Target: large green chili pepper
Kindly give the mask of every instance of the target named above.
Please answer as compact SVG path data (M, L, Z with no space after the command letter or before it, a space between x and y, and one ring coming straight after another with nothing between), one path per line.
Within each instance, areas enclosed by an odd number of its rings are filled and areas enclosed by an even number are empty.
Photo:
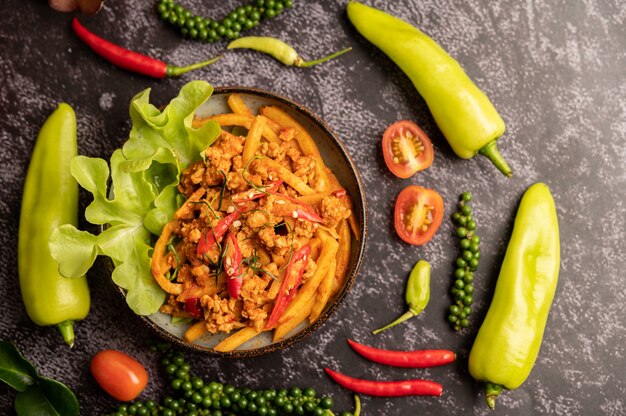
M377 334L396 325L420 314L426 307L429 301L430 295L430 264L424 260L420 260L414 267L410 274L407 284L405 296L405 299L410 309L391 323L372 332L373 334Z
M560 247L558 221L554 201L546 184L538 183L531 186L524 194L517 213L511 238L501 268L492 302L472 348L469 358L469 372L475 379L486 382L486 400L490 408L494 408L496 398L504 388L511 390L520 386L530 373L539 351L550 308L557 285L560 261Z
M351 1L347 7L348 18L360 33L369 41L379 48L397 64L407 75L426 102L437 124L456 154L460 157L466 159L472 158L479 152L489 158L504 175L511 176L512 171L497 149L496 140L506 131L504 122L489 99L470 79L456 60L449 55L434 41L417 28L404 21L376 9Z
M18 264L20 284L23 300L28 314L32 321L39 325L56 325L60 330L65 341L72 347L74 340L73 321L85 318L88 313L90 305L90 295L85 277L70 279L62 277L58 271L58 266L52 258L48 245L49 236L54 229L63 224L77 224L78 196L78 186L70 172L70 162L77 153L76 118L74 111L68 104L61 103L44 124L39 132L28 170L24 187L18 241Z

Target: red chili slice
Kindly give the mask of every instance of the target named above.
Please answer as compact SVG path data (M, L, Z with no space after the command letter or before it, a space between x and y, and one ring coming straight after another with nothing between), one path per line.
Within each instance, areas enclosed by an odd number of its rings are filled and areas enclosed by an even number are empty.
M236 237L233 232L228 232L226 239L226 245L224 249L224 268L227 278L228 276L227 285L228 290L230 297L239 300L242 283L242 254Z
M350 377L325 367L325 372L336 382L340 385L354 392L373 396L388 397L393 397L413 395L419 395L440 396L443 391L443 385L432 381L415 379L399 381L378 381L358 379Z
M258 199L264 196L268 193L274 192L283 184L283 180L276 181L270 182L263 186L259 187L259 189L251 189L247 191L236 193L238 194L231 195L231 201L236 204L238 204Z
M334 196L338 198L341 198L347 195L347 191L345 189L341 188L341 189L336 190L331 193Z
M455 360L456 356L454 352L447 350L428 350L406 351L384 350L367 346L348 339L347 341L354 350L361 355L371 361L386 365L409 368L425 368L449 364Z
M194 318L198 319L202 317L202 311L200 301L200 299L196 297L190 297L192 298L188 298L185 302L185 311L191 315Z
M277 323L293 299L296 293L309 257L311 250L310 245L305 245L293 254L286 270L285 275L275 302L274 306L266 324L265 329L272 329Z
M217 240L224 236L224 235L232 225L240 216L240 211L235 211L220 220L215 227L207 229L203 232L197 246L196 255L199 257L208 252L215 244Z
M434 153L432 144L429 138L418 125L410 121L405 120L394 123L388 127L384 133L382 141L383 154L385 162L390 171L396 176L402 178L407 178L419 171L427 168L432 164L434 157Z
M292 197L276 192L267 192L289 203L281 204L274 203L273 208L273 213L280 216L291 216L294 218L298 218L309 221L319 223L323 223L323 218L316 212L314 208Z

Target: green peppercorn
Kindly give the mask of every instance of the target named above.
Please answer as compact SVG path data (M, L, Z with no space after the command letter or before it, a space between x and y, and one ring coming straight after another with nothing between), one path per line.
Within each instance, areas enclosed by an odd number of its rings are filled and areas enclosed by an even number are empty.
M289 414L293 412L294 408L292 404L288 402L285 402L282 407L282 411L287 414Z
M468 318L471 313L471 306L473 302L474 285L472 283L474 279L474 272L478 266L478 260L480 257L480 237L474 234L477 225L472 216L472 208L470 204L472 197L471 192L464 192L459 196L458 211L453 214L452 218L458 226L455 233L461 238L460 243L462 251L461 256L457 259L455 263L457 267L454 273L454 281L451 289L451 293L455 303L450 307L448 319L455 330L468 327L469 323Z

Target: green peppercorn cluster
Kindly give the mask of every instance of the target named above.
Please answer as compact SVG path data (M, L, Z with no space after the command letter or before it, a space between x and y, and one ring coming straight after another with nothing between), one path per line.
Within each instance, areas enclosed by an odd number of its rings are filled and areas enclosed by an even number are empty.
M293 7L293 0L257 0L250 4L238 7L221 20L215 20L194 14L173 0L158 0L156 8L159 16L164 21L174 26L185 37L204 42L215 42L225 39L233 40L239 37L241 32L256 27L263 20L271 19L281 14L283 10Z
M456 230L457 236L461 239L460 244L462 251L462 255L456 259L456 269L454 275L454 282L451 291L454 300L454 304L450 306L448 320L456 331L469 326L469 317L471 313L471 307L473 300L474 284L473 286L474 274L479 264L480 254L480 237L475 234L476 223L472 216L472 210L470 203L472 196L470 192L464 192L460 197L460 201L458 207L458 211L453 214L452 219L458 227Z
M290 415L332 415L333 399L327 396L317 397L315 390L311 388L301 389L297 387L289 389L279 389L255 390L248 388L240 389L228 384L223 384L213 381L207 382L190 374L191 368L181 353L166 346L161 363L168 377L173 394L167 395L160 404L152 400L121 405L111 416L135 415L140 416L215 416L248 415L267 416ZM348 412L344 412L340 416L353 416Z

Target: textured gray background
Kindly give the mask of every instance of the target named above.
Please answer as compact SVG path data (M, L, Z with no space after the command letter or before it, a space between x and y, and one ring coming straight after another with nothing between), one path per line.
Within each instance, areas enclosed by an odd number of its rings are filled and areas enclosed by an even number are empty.
M342 137L359 167L368 189L370 236L362 271L346 302L318 332L285 351L254 359L226 360L188 353L194 369L203 376L257 388L312 385L320 392L334 395L338 410L351 409L351 395L327 379L321 368L329 366L354 376L375 379L430 378L445 384L442 398L362 398L365 415L488 414L480 386L468 375L466 361L473 338L490 300L518 201L525 188L537 180L546 182L554 193L561 225L562 259L560 280L540 355L531 376L521 388L503 395L494 414L626 415L626 299L624 287L626 152L626 6L620 0L548 1L367 1L420 26L461 62L468 73L488 94L508 124L499 148L516 172L512 179L503 178L486 159L463 161L454 156L410 82L385 56L362 39L345 19L345 1L295 1L295 8L251 33L281 37L309 58L351 45L354 51L335 61L306 71L284 67L267 57L249 52L227 53L221 62L181 79L158 81L121 71L94 55L69 29L70 16L54 12L42 1L8 0L0 13L0 193L1 300L0 338L13 340L45 375L64 381L76 392L86 416L111 411L116 404L98 388L88 372L89 359L102 348L119 348L139 358L149 367L152 377L144 398L166 395L154 356L145 347L152 334L129 310L110 284L101 263L89 274L94 304L87 320L76 325L77 346L69 352L54 329L37 327L29 321L21 303L17 280L16 241L23 180L38 128L60 100L71 103L79 116L79 153L107 158L125 139L129 128L127 107L134 93L152 86L154 102L166 102L193 76L220 85L247 85L272 90L300 102L319 113ZM97 17L82 20L96 32L116 42L179 65L219 54L226 44L205 45L182 40L156 18L152 1L110 1ZM451 331L444 319L457 244L449 219L459 192L472 191L483 255L477 276L472 329L459 334ZM446 219L433 241L420 249L403 244L393 233L391 215L395 195L409 183L438 189L446 202ZM409 180L399 180L387 172L380 154L379 141L385 126L399 119L414 119L431 135L437 152L433 167ZM451 366L426 370L394 369L372 364L355 355L345 343L347 337L390 349L449 348L458 352L458 361ZM401 313L405 274L420 257L433 265L431 304L419 318L375 338L368 331ZM216 18L244 2L230 0L217 7L198 0L184 0L185 5ZM11 414L13 392L0 384L0 414Z

